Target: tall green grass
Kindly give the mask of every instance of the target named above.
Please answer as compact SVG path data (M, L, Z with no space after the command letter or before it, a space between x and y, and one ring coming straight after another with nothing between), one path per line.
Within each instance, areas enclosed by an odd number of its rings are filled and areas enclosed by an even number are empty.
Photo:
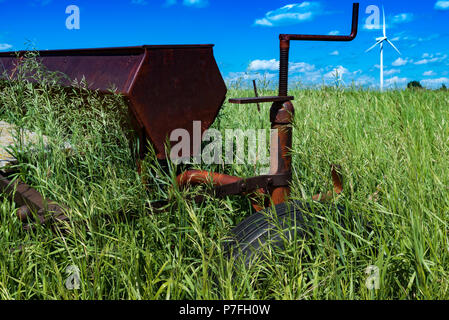
M224 258L222 244L232 227L250 214L250 203L244 198L209 199L200 205L187 200L197 189L179 190L173 186L177 168L164 172L151 154L144 161L143 176L149 182L146 188L136 170L135 147L130 147L125 105L118 95L103 96L80 88L67 91L53 85L55 74L47 74L38 86L25 82L1 82L0 87L0 119L49 136L49 148L38 145L30 149L12 148L20 162L14 169L19 177L48 197L67 206L71 220L68 235L57 235L43 226L26 233L16 216L14 203L3 197L0 204L0 299L445 299L449 298L449 251L448 234L449 212L449 95L443 91L394 91L383 93L353 89L295 89L290 92L295 98L292 199L309 202L313 194L332 189L329 168L330 163L340 164L344 175L344 193L334 200L349 210L341 216L334 212L315 217L323 223L314 227L311 238L288 242L285 250L269 248L263 261L249 266ZM264 103L260 115L254 107L225 104L213 126L224 133L226 129L269 128L269 105ZM258 169L251 165L201 167L246 177L253 176ZM81 276L81 289L72 291L65 288L66 268L71 265L79 266ZM380 289L367 290L365 271L372 264L380 269ZM252 96L251 90L231 88L228 97ZM164 208L156 210L153 203L159 200L169 200ZM74 149L69 153L61 147L68 141ZM262 89L264 96L277 94L267 89Z

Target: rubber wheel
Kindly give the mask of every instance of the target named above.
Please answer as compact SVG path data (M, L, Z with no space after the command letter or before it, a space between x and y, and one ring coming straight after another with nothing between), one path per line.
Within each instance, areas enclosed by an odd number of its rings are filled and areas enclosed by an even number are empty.
M245 219L232 230L229 239L224 246L224 250L228 258L240 259L244 259L247 266L254 258L258 257L263 248L269 243L274 247L284 249L285 240L290 241L297 239L302 239L307 236L307 228L311 224L307 222L310 216L304 213L312 211L310 205L297 201L293 202L280 204L272 208L268 208L258 212Z

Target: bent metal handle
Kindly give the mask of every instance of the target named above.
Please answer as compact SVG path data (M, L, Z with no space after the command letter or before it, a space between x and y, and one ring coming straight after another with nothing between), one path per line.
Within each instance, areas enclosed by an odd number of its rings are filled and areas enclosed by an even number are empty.
M359 3L353 3L352 26L351 34L346 36L324 35L314 35L292 34L280 34L280 40L283 41L295 40L306 41L352 41L356 37L358 30L358 21L359 7Z
M351 41L355 39L357 35L358 29L358 25L359 3L354 3L353 6L352 23L352 27L351 34L346 36L322 35L313 35L291 34L280 34L280 62L279 85L279 96L287 96L288 90L288 69L290 40L309 41Z

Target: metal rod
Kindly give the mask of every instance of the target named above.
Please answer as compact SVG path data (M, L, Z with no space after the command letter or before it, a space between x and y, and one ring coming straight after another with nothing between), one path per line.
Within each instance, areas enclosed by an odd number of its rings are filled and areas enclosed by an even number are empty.
M253 80L253 84L255 96L256 98L259 97L256 83L256 80ZM259 113L261 112L260 105L261 104L257 103L257 108Z
M218 173L205 171L201 170L190 170L180 174L177 178L177 185L181 187L186 186L184 185L190 184L194 185L211 183L215 186L220 186L229 184L237 182L242 180L242 178L227 175Z
M288 92L288 79L289 57L289 41L287 41L281 40L280 51L280 57L279 78L279 96L287 96Z

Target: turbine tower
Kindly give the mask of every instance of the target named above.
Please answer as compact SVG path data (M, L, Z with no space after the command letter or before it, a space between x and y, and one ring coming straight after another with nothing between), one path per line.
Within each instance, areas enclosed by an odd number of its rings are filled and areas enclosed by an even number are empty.
M384 83L383 58L383 52L384 44L385 40L388 43L401 55L400 51L396 48L396 47L388 38L386 34L386 24L385 13L384 8L382 8L383 14L383 37L376 38L376 43L365 52L369 52L370 51L378 45L380 45L380 90L383 91Z

